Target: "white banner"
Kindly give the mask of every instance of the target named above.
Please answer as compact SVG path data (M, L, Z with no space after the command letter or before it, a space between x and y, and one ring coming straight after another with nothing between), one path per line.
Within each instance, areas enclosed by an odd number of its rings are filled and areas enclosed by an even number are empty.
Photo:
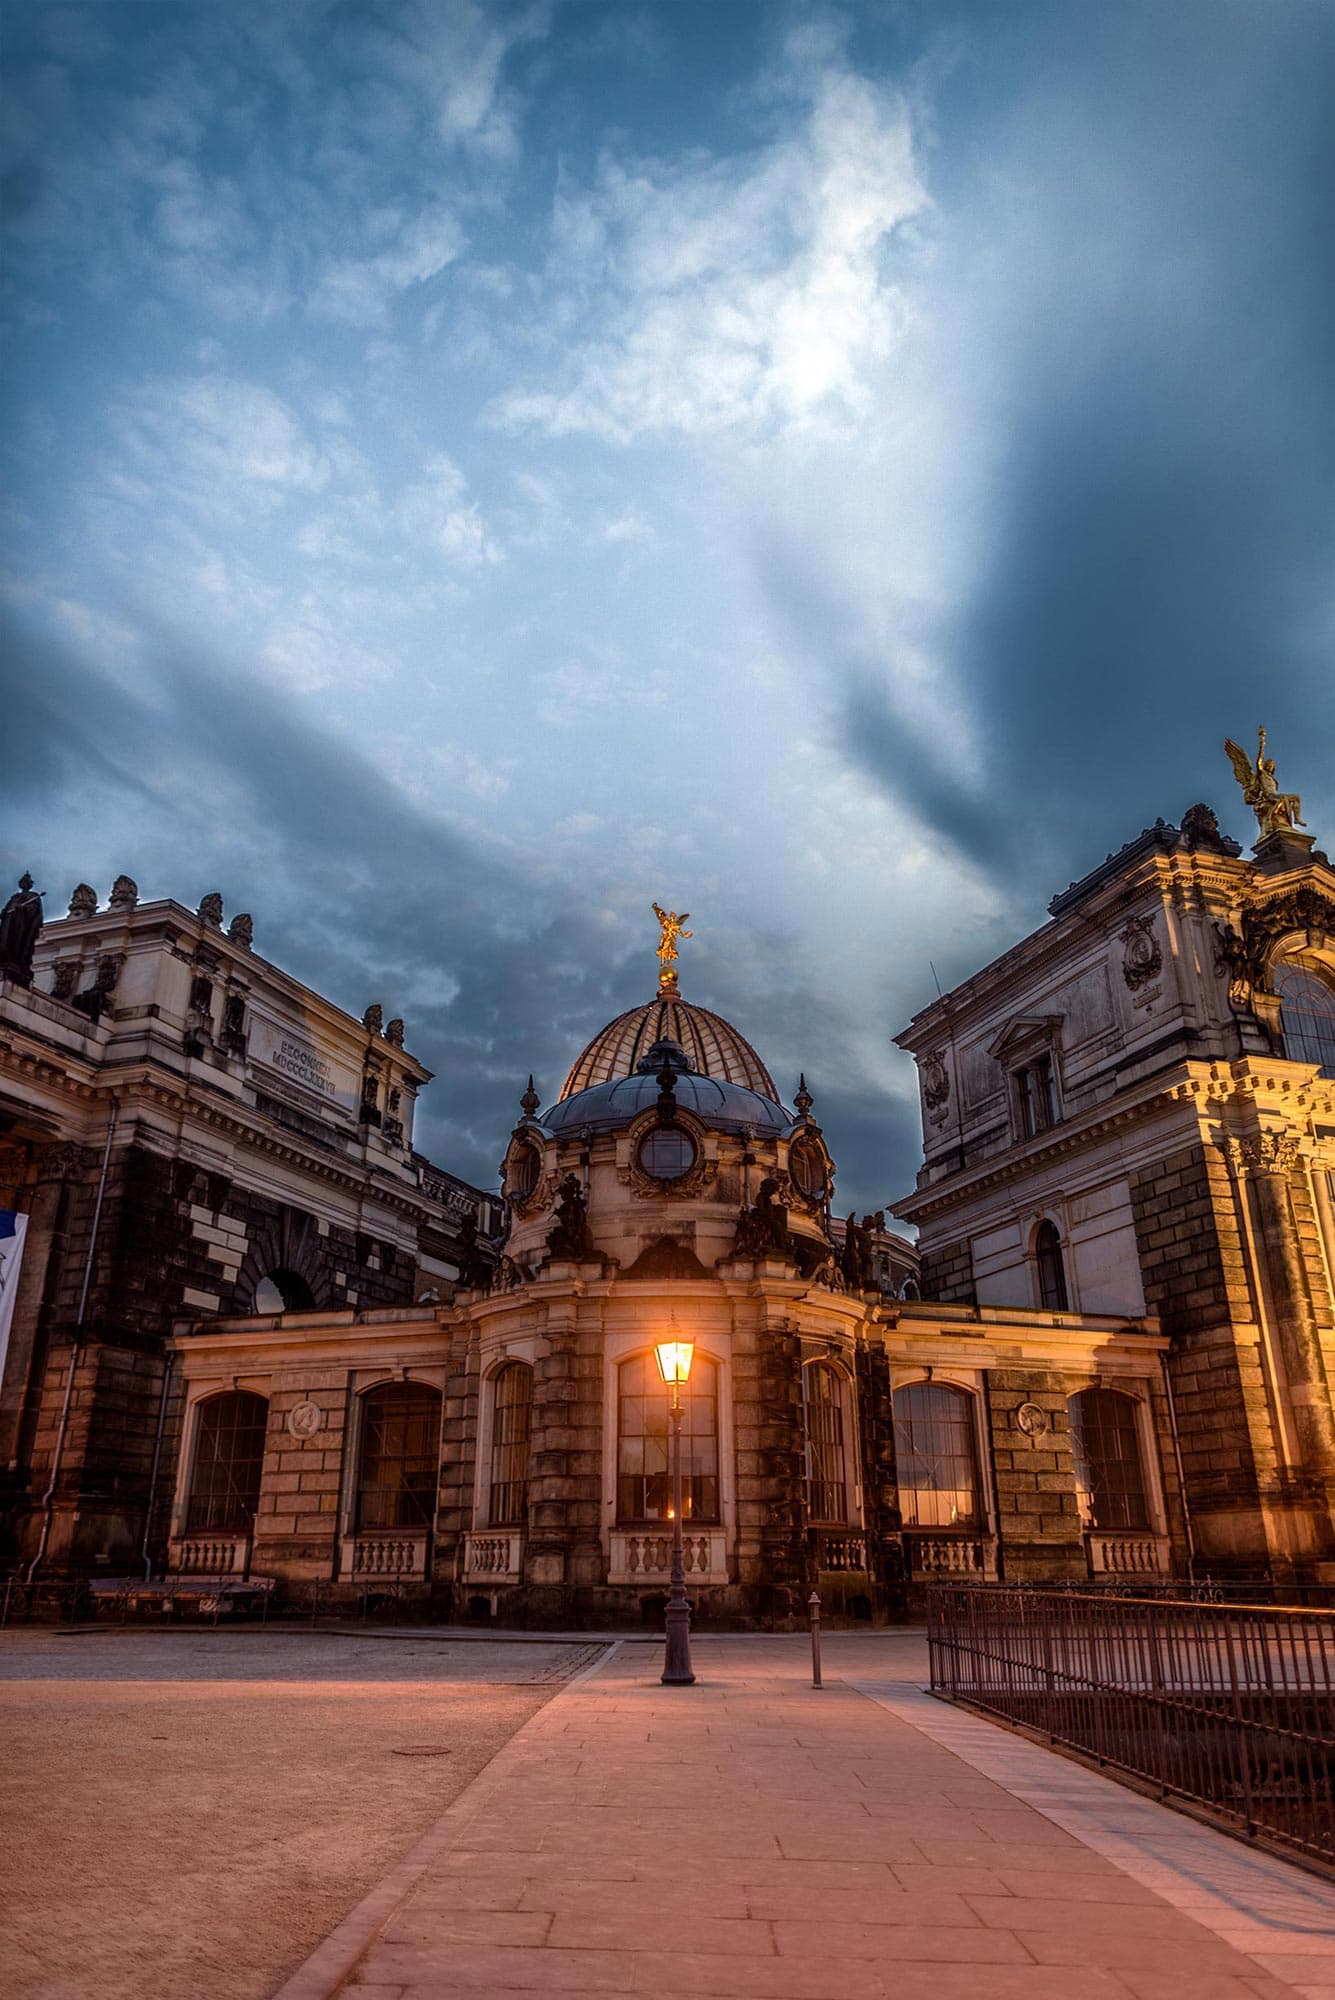
M28 1222L27 1214L0 1209L0 1385L3 1385L5 1364Z

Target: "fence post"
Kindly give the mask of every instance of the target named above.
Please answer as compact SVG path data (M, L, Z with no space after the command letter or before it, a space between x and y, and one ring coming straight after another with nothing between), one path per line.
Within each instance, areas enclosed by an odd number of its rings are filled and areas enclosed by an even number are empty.
M822 1685L821 1655L820 1644L820 1622L821 1600L818 1592L813 1590L808 1600L811 1629L812 1659L812 1686L819 1689Z

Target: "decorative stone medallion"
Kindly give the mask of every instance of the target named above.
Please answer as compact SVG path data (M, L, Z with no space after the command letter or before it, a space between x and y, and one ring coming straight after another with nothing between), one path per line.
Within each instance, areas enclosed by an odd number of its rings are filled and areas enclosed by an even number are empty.
M1049 1417L1042 1407L1032 1402L1025 1402L1016 1410L1016 1423L1021 1432L1032 1439L1036 1439L1045 1435L1049 1427Z
M288 1414L287 1427L292 1436L299 1439L309 1438L319 1431L323 1422L323 1414L319 1405L308 1398L296 1404Z
M1154 933L1154 920L1152 915L1131 918L1118 935L1124 947L1123 974L1126 986L1134 992L1157 977L1162 968L1162 952Z

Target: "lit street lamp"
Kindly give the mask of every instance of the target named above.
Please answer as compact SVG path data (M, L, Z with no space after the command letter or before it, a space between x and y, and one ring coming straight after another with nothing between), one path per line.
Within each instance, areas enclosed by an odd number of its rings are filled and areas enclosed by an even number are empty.
M685 1592L682 1517L683 1512L681 1454L682 1405L681 1388L688 1382L693 1358L694 1342L670 1341L656 1345L655 1354L660 1376L671 1391L670 1407L672 1430L671 1465L673 1533L669 1596L665 1612L666 1642L662 1684L693 1685L695 1678L691 1664L689 1631L691 1611Z

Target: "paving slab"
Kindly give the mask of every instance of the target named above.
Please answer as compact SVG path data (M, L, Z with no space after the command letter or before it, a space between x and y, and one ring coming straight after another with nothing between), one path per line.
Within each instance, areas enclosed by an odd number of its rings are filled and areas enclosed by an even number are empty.
M802 1639L698 1636L694 1688L662 1688L655 1653L625 1646L570 1685L524 1726L397 1871L392 1889L358 1909L278 1995L278 2000L450 2000L515 1993L714 1995L753 2000L1111 2000L1335 2000L1335 1889L925 1694L921 1639L901 1634L827 1636L825 1687L813 1690Z

